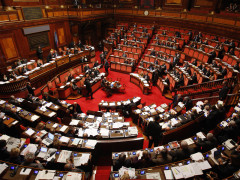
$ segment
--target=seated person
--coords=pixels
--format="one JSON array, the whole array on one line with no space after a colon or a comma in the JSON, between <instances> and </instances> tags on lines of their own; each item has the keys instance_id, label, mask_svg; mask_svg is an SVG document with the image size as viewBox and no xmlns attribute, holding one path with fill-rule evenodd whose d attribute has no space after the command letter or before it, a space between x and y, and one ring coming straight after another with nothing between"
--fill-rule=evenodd
<instances>
[{"instance_id":1,"label":"seated person","mask_svg":"<svg viewBox=\"0 0 240 180\"><path fill-rule=\"evenodd\" d=\"M172 162L172 157L169 153L167 149L163 149L161 152L159 149L157 149L155 155L155 157L152 157L152 160L154 164L159 165L170 163Z\"/></svg>"},{"instance_id":2,"label":"seated person","mask_svg":"<svg viewBox=\"0 0 240 180\"><path fill-rule=\"evenodd\" d=\"M191 154L192 154L196 151L194 149L189 147L186 141L182 140L180 145L181 147L181 149L174 150L170 151L170 155L172 155L173 159L173 161L178 161L189 158Z\"/></svg>"},{"instance_id":3,"label":"seated person","mask_svg":"<svg viewBox=\"0 0 240 180\"><path fill-rule=\"evenodd\" d=\"M70 114L72 114L75 118L77 115L78 114L82 113L82 111L80 105L76 102L73 103L73 104L69 106Z\"/></svg>"},{"instance_id":4,"label":"seated person","mask_svg":"<svg viewBox=\"0 0 240 180\"><path fill-rule=\"evenodd\" d=\"M22 165L23 159L20 155L20 149L18 148L12 148L10 154L10 156L8 160L10 163L16 164L20 165L21 163Z\"/></svg>"},{"instance_id":5,"label":"seated person","mask_svg":"<svg viewBox=\"0 0 240 180\"><path fill-rule=\"evenodd\" d=\"M3 161L8 159L10 156L9 152L7 151L6 146L7 145L6 140L0 140L0 160L4 160Z\"/></svg>"},{"instance_id":6,"label":"seated person","mask_svg":"<svg viewBox=\"0 0 240 180\"><path fill-rule=\"evenodd\" d=\"M208 133L207 136L206 140L202 140L201 138L198 138L197 143L198 148L203 152L209 151L209 150L213 149L213 148L218 146L218 142L217 140L212 133Z\"/></svg>"},{"instance_id":7,"label":"seated person","mask_svg":"<svg viewBox=\"0 0 240 180\"><path fill-rule=\"evenodd\" d=\"M34 153L28 152L27 152L24 157L24 162L21 164L24 166L32 167L35 168L44 169L43 165L39 162L41 161L35 160L35 156Z\"/></svg>"},{"instance_id":8,"label":"seated person","mask_svg":"<svg viewBox=\"0 0 240 180\"><path fill-rule=\"evenodd\" d=\"M148 73L145 73L143 76L144 79L149 82L150 80L150 76L149 78Z\"/></svg>"}]
</instances>

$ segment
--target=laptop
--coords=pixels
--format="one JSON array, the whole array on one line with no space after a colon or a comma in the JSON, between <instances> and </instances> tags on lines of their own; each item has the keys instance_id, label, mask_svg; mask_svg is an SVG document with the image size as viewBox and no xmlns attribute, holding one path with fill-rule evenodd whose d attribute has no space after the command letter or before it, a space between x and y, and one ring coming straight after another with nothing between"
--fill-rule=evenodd
<instances>
[{"instance_id":1,"label":"laptop","mask_svg":"<svg viewBox=\"0 0 240 180\"><path fill-rule=\"evenodd\" d=\"M47 155L47 151L48 149L44 147L41 147L40 151L37 157L39 158L43 158Z\"/></svg>"},{"instance_id":2,"label":"laptop","mask_svg":"<svg viewBox=\"0 0 240 180\"><path fill-rule=\"evenodd\" d=\"M50 133L48 133L48 137L47 137L41 142L48 146L53 143L54 137L54 135Z\"/></svg>"}]
</instances>

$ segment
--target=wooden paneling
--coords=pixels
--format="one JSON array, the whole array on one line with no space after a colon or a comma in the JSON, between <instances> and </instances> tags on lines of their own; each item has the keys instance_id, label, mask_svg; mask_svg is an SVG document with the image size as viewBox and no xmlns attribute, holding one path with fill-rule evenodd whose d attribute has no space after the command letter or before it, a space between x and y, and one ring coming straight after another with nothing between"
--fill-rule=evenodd
<instances>
[{"instance_id":1,"label":"wooden paneling","mask_svg":"<svg viewBox=\"0 0 240 180\"><path fill-rule=\"evenodd\" d=\"M63 27L62 27L58 29L57 31L59 42L60 47L61 45L66 44L65 36L64 29Z\"/></svg>"},{"instance_id":2,"label":"wooden paneling","mask_svg":"<svg viewBox=\"0 0 240 180\"><path fill-rule=\"evenodd\" d=\"M14 38L14 35L12 34L8 35L6 35L0 39L1 48L4 54L5 58L6 61L10 61L15 58L18 58L18 50L17 50Z\"/></svg>"},{"instance_id":3,"label":"wooden paneling","mask_svg":"<svg viewBox=\"0 0 240 180\"><path fill-rule=\"evenodd\" d=\"M235 21L233 20L223 19L219 18L215 18L214 17L213 22L222 24L233 25L235 24Z\"/></svg>"},{"instance_id":4,"label":"wooden paneling","mask_svg":"<svg viewBox=\"0 0 240 180\"><path fill-rule=\"evenodd\" d=\"M8 15L0 15L0 21L9 21Z\"/></svg>"}]
</instances>

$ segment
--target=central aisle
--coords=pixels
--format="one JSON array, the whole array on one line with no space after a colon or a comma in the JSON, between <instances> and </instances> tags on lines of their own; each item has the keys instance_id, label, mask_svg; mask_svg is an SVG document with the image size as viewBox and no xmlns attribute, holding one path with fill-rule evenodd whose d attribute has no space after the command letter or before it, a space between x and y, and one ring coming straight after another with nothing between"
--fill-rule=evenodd
<instances>
[{"instance_id":1,"label":"central aisle","mask_svg":"<svg viewBox=\"0 0 240 180\"><path fill-rule=\"evenodd\" d=\"M93 94L94 99L87 99L84 97L81 98L76 100L65 100L69 103L78 102L81 107L82 111L86 113L87 110L98 111L98 105L102 100L107 101L119 101L126 100L133 97L137 97L138 96L142 98L141 102L144 103L145 101L147 106L148 105L155 103L157 106L162 104L163 103L170 103L171 101L167 99L163 96L162 95L158 88L153 86L152 89L152 93L148 95L144 95L139 87L134 84L130 82L130 75L112 71L109 71L109 73L108 78L112 78L113 82L114 81L118 78L122 79L120 81L122 85L125 84L126 86L126 92L124 93L113 93L112 97L107 97L105 92L101 89L100 89Z\"/></svg>"}]
</instances>

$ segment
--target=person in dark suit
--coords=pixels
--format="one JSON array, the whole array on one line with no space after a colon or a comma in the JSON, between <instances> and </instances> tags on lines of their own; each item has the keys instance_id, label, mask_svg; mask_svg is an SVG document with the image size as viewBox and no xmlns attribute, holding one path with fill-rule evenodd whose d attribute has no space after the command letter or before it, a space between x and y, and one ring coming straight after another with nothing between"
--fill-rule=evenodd
<instances>
[{"instance_id":1,"label":"person in dark suit","mask_svg":"<svg viewBox=\"0 0 240 180\"><path fill-rule=\"evenodd\" d=\"M0 140L0 160L4 160L8 159L10 155L6 148L7 142L6 144L6 140Z\"/></svg>"},{"instance_id":2,"label":"person in dark suit","mask_svg":"<svg viewBox=\"0 0 240 180\"><path fill-rule=\"evenodd\" d=\"M34 96L35 96L34 90L36 89L30 85L32 84L29 82L27 82L27 86L26 87L30 95L31 93L33 97Z\"/></svg>"},{"instance_id":3,"label":"person in dark suit","mask_svg":"<svg viewBox=\"0 0 240 180\"><path fill-rule=\"evenodd\" d=\"M87 73L87 72L90 68L88 64L86 64L84 68L84 72Z\"/></svg>"},{"instance_id":4,"label":"person in dark suit","mask_svg":"<svg viewBox=\"0 0 240 180\"><path fill-rule=\"evenodd\" d=\"M152 48L150 55L155 56L156 54L155 50L153 49Z\"/></svg>"},{"instance_id":5,"label":"person in dark suit","mask_svg":"<svg viewBox=\"0 0 240 180\"><path fill-rule=\"evenodd\" d=\"M107 60L105 59L104 67L105 69L106 74L108 75L109 71L108 73L109 65L109 64Z\"/></svg>"},{"instance_id":6,"label":"person in dark suit","mask_svg":"<svg viewBox=\"0 0 240 180\"><path fill-rule=\"evenodd\" d=\"M173 108L178 105L179 102L183 102L183 98L182 98L181 94L175 94L174 98L173 96L172 108Z\"/></svg>"},{"instance_id":7,"label":"person in dark suit","mask_svg":"<svg viewBox=\"0 0 240 180\"><path fill-rule=\"evenodd\" d=\"M41 46L38 46L37 51L36 49L36 53L39 60L40 58L42 61L43 57L43 52Z\"/></svg>"},{"instance_id":8,"label":"person in dark suit","mask_svg":"<svg viewBox=\"0 0 240 180\"><path fill-rule=\"evenodd\" d=\"M179 59L176 55L173 59L172 67L173 66L174 68L177 64L178 66L179 60Z\"/></svg>"},{"instance_id":9,"label":"person in dark suit","mask_svg":"<svg viewBox=\"0 0 240 180\"><path fill-rule=\"evenodd\" d=\"M21 157L20 154L20 149L18 148L12 148L10 153L10 157L9 157L8 161L14 164L16 164L20 165L23 161L22 155Z\"/></svg>"},{"instance_id":10,"label":"person in dark suit","mask_svg":"<svg viewBox=\"0 0 240 180\"><path fill-rule=\"evenodd\" d=\"M47 57L47 62L50 62L52 60L53 56L53 50L51 50Z\"/></svg>"},{"instance_id":11,"label":"person in dark suit","mask_svg":"<svg viewBox=\"0 0 240 180\"><path fill-rule=\"evenodd\" d=\"M238 126L237 126L235 121L233 120L232 119L229 123L229 125L223 129L222 130L219 136L218 137L218 138L220 142L220 143L224 142L229 139L231 139L236 142L238 141L238 137L240 133L239 132Z\"/></svg>"},{"instance_id":12,"label":"person in dark suit","mask_svg":"<svg viewBox=\"0 0 240 180\"><path fill-rule=\"evenodd\" d=\"M105 64L104 63L105 56L103 52L100 54L100 55L101 64Z\"/></svg>"},{"instance_id":13,"label":"person in dark suit","mask_svg":"<svg viewBox=\"0 0 240 180\"><path fill-rule=\"evenodd\" d=\"M73 78L72 74L69 72L68 75L68 80L66 81L70 82Z\"/></svg>"},{"instance_id":14,"label":"person in dark suit","mask_svg":"<svg viewBox=\"0 0 240 180\"><path fill-rule=\"evenodd\" d=\"M197 78L196 72L195 71L191 77L192 81L191 79L191 84L198 83Z\"/></svg>"},{"instance_id":15,"label":"person in dark suit","mask_svg":"<svg viewBox=\"0 0 240 180\"><path fill-rule=\"evenodd\" d=\"M173 150L170 152L170 155L174 156L173 157L173 161L178 161L189 158L191 154L192 154L196 151L194 149L189 147L186 141L182 140L184 141L181 141L181 149Z\"/></svg>"},{"instance_id":16,"label":"person in dark suit","mask_svg":"<svg viewBox=\"0 0 240 180\"><path fill-rule=\"evenodd\" d=\"M122 57L126 58L127 56L125 53L125 51L122 56Z\"/></svg>"},{"instance_id":17,"label":"person in dark suit","mask_svg":"<svg viewBox=\"0 0 240 180\"><path fill-rule=\"evenodd\" d=\"M225 67L223 67L221 72L222 74L222 78L224 78L227 74L227 68Z\"/></svg>"},{"instance_id":18,"label":"person in dark suit","mask_svg":"<svg viewBox=\"0 0 240 180\"><path fill-rule=\"evenodd\" d=\"M69 106L70 114L72 114L75 118L77 115L78 114L82 113L82 111L80 105L76 102L73 103L73 104Z\"/></svg>"},{"instance_id":19,"label":"person in dark suit","mask_svg":"<svg viewBox=\"0 0 240 180\"><path fill-rule=\"evenodd\" d=\"M167 164L172 162L172 157L167 150L168 149L164 149L161 151L160 152L159 148L155 154L156 155L152 157L152 160L155 165L160 165Z\"/></svg>"},{"instance_id":20,"label":"person in dark suit","mask_svg":"<svg viewBox=\"0 0 240 180\"><path fill-rule=\"evenodd\" d=\"M153 70L152 76L152 80L153 86L156 86L158 78L158 73L156 69L154 72Z\"/></svg>"},{"instance_id":21,"label":"person in dark suit","mask_svg":"<svg viewBox=\"0 0 240 180\"><path fill-rule=\"evenodd\" d=\"M218 141L215 136L211 133L208 133L207 136L206 140L202 140L201 138L198 138L197 143L196 143L198 147L198 149L199 149L203 152L209 151L209 150L213 149L213 148L218 146Z\"/></svg>"},{"instance_id":22,"label":"person in dark suit","mask_svg":"<svg viewBox=\"0 0 240 180\"><path fill-rule=\"evenodd\" d=\"M26 73L26 72L30 70L25 66L23 66L22 70L22 74Z\"/></svg>"},{"instance_id":23,"label":"person in dark suit","mask_svg":"<svg viewBox=\"0 0 240 180\"><path fill-rule=\"evenodd\" d=\"M92 94L93 96L92 90L92 86L90 82L90 78L88 74L86 76L85 82L84 80L84 84L86 85L87 94L87 98L86 96L87 99L90 95L92 100L93 98Z\"/></svg>"},{"instance_id":24,"label":"person in dark suit","mask_svg":"<svg viewBox=\"0 0 240 180\"><path fill-rule=\"evenodd\" d=\"M187 112L189 110L192 109L193 105L193 103L191 99L187 96L185 97L184 98L183 103L185 106Z\"/></svg>"},{"instance_id":25,"label":"person in dark suit","mask_svg":"<svg viewBox=\"0 0 240 180\"><path fill-rule=\"evenodd\" d=\"M147 72L143 75L143 77L144 79L149 82L150 78Z\"/></svg>"},{"instance_id":26,"label":"person in dark suit","mask_svg":"<svg viewBox=\"0 0 240 180\"><path fill-rule=\"evenodd\" d=\"M159 143L162 135L162 128L159 124L160 120L160 117L159 116L155 116L155 117L154 121L149 122L149 123L147 127L147 132L149 140L149 144L148 147L151 148L153 143L155 148L156 147L160 144Z\"/></svg>"},{"instance_id":27,"label":"person in dark suit","mask_svg":"<svg viewBox=\"0 0 240 180\"><path fill-rule=\"evenodd\" d=\"M82 49L83 48L85 47L83 45L80 39L77 45L78 47Z\"/></svg>"},{"instance_id":28,"label":"person in dark suit","mask_svg":"<svg viewBox=\"0 0 240 180\"><path fill-rule=\"evenodd\" d=\"M98 61L95 61L94 63L94 67L97 67L99 65Z\"/></svg>"},{"instance_id":29,"label":"person in dark suit","mask_svg":"<svg viewBox=\"0 0 240 180\"><path fill-rule=\"evenodd\" d=\"M99 75L100 73L99 68L95 68L94 73L95 77Z\"/></svg>"},{"instance_id":30,"label":"person in dark suit","mask_svg":"<svg viewBox=\"0 0 240 180\"><path fill-rule=\"evenodd\" d=\"M219 92L219 99L221 100L225 100L227 96L229 89L227 85L227 83L225 80L223 83L223 87L222 88Z\"/></svg>"}]
</instances>

